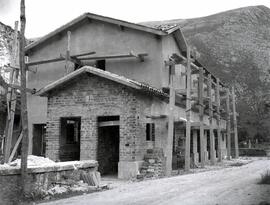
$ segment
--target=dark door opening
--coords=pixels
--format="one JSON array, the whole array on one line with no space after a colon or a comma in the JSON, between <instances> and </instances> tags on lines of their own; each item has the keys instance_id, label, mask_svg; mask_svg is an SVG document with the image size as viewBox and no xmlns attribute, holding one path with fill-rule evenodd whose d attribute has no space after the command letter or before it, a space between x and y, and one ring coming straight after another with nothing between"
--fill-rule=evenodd
<instances>
[{"instance_id":1,"label":"dark door opening","mask_svg":"<svg viewBox=\"0 0 270 205\"><path fill-rule=\"evenodd\" d=\"M33 124L33 139L32 141L33 145L32 150L32 154L38 156L45 156L45 132L46 124Z\"/></svg>"},{"instance_id":2,"label":"dark door opening","mask_svg":"<svg viewBox=\"0 0 270 205\"><path fill-rule=\"evenodd\" d=\"M71 118L61 118L61 126L60 145L60 161L69 161L80 160L80 143L81 123L81 118L79 117L73 117Z\"/></svg>"},{"instance_id":3,"label":"dark door opening","mask_svg":"<svg viewBox=\"0 0 270 205\"><path fill-rule=\"evenodd\" d=\"M119 151L119 116L111 116L107 117L99 117L98 120L99 124L98 133L98 141L97 158L99 165L99 170L102 175L114 175L118 173Z\"/></svg>"}]
</instances>

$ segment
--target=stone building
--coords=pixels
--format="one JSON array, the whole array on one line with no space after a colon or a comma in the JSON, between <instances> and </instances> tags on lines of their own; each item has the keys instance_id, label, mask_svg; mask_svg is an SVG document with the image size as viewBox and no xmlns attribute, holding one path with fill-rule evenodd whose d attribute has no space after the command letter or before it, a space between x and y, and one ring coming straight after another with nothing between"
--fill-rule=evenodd
<instances>
[{"instance_id":1,"label":"stone building","mask_svg":"<svg viewBox=\"0 0 270 205\"><path fill-rule=\"evenodd\" d=\"M46 154L50 159L63 161L89 159L96 159L99 163L99 169L102 174L113 174L118 173L118 178L129 178L137 175L144 159L147 149L156 149L163 150L166 144L168 128L168 94L158 89L118 75L89 66L85 66L46 86L39 91L36 95L48 97L47 122ZM175 117L176 127L175 139L184 138L183 127L183 122L181 115L183 109L179 104L176 107Z\"/></svg>"},{"instance_id":2,"label":"stone building","mask_svg":"<svg viewBox=\"0 0 270 205\"><path fill-rule=\"evenodd\" d=\"M99 168L102 173L118 173L119 178L127 178L136 176L143 164L148 149L163 157L168 140L169 92L168 93L170 72L165 62L170 61L172 56L186 56L187 46L185 39L179 27L175 26L156 29L107 17L86 13L52 32L26 47L26 52L29 59L27 88L39 90L36 95L28 94L28 108L30 143L30 153L38 154L43 153L52 159L62 161L88 159L95 159L99 161ZM182 94L176 94L174 118L174 143L171 149L174 155L173 166L178 169L182 164L184 151L186 112ZM200 159L199 153L200 149L197 122L199 122L199 114L197 108L191 110L192 134L192 153L195 165ZM175 65L175 75L174 88L178 90L184 90L186 86L185 65ZM198 74L193 74L192 79L192 89L196 95ZM205 127L209 126L209 116L205 114L202 119ZM43 150L34 144L38 141L47 143ZM208 75L209 72L195 59L193 65L202 67ZM226 122L222 119L220 123L221 129L225 130ZM207 129L205 129L205 142L209 138ZM213 119L213 127L217 127L216 119ZM205 150L209 150L209 143L205 143ZM223 139L222 144L227 144Z\"/></svg>"}]
</instances>

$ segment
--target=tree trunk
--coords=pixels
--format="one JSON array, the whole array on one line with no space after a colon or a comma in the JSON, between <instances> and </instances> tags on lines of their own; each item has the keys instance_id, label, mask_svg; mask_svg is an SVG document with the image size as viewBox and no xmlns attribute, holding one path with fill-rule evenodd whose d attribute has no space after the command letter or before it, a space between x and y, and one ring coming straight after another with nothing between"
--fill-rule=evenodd
<instances>
[{"instance_id":1,"label":"tree trunk","mask_svg":"<svg viewBox=\"0 0 270 205\"><path fill-rule=\"evenodd\" d=\"M25 54L25 36L24 38L26 20L25 15L25 1L21 0L21 13L20 18L21 22L20 37L20 53L19 58L20 62L21 80L21 88L22 86L21 93L21 112L22 128L23 136L22 140L21 161L21 173L22 185L22 189L24 196L26 193L26 188L27 182L26 184L27 178L27 165L28 145L29 141L28 136L28 119L27 106L26 85L26 75Z\"/></svg>"}]
</instances>

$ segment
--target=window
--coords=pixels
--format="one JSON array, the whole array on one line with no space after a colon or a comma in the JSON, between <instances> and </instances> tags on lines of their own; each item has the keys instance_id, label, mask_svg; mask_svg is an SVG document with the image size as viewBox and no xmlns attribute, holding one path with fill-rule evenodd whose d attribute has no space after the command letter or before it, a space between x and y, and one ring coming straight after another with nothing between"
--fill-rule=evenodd
<instances>
[{"instance_id":1,"label":"window","mask_svg":"<svg viewBox=\"0 0 270 205\"><path fill-rule=\"evenodd\" d=\"M155 124L153 123L147 123L146 126L146 141L155 141Z\"/></svg>"},{"instance_id":2,"label":"window","mask_svg":"<svg viewBox=\"0 0 270 205\"><path fill-rule=\"evenodd\" d=\"M106 61L104 60L97 60L96 63L96 67L100 69L105 71L106 63Z\"/></svg>"},{"instance_id":3,"label":"window","mask_svg":"<svg viewBox=\"0 0 270 205\"><path fill-rule=\"evenodd\" d=\"M61 134L64 144L75 144L79 143L80 139L80 123L81 119L77 117L78 118L61 118Z\"/></svg>"}]
</instances>

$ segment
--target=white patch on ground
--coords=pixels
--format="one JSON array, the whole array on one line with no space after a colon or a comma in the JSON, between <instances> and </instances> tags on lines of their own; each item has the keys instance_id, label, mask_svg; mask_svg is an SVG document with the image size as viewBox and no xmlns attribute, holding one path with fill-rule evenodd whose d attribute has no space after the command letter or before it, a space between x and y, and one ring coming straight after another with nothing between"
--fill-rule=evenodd
<instances>
[{"instance_id":1,"label":"white patch on ground","mask_svg":"<svg viewBox=\"0 0 270 205\"><path fill-rule=\"evenodd\" d=\"M62 194L67 192L69 190L64 186L57 185L48 190L48 194L53 195L58 194Z\"/></svg>"}]
</instances>

